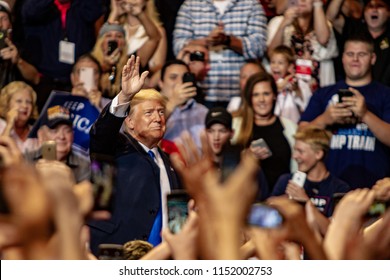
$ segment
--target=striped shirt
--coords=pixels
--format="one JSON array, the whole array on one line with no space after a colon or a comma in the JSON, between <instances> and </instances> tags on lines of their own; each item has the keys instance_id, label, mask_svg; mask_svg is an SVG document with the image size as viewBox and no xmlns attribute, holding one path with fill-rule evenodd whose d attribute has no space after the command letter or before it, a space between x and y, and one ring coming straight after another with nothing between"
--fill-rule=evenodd
<instances>
[{"instance_id":1,"label":"striped shirt","mask_svg":"<svg viewBox=\"0 0 390 280\"><path fill-rule=\"evenodd\" d=\"M242 40L243 48L243 54L239 54L230 49L226 48L217 52L210 52L210 70L202 85L204 91L206 95L205 99L212 102L221 101L228 102L232 96L239 96L239 75L240 69L246 59L262 58L266 48L266 37L267 23L263 9L257 0L232 0L228 5L225 12L222 16L214 5L212 0L185 0L178 13L173 38L173 47L176 55L189 41L202 38L207 37L220 21L224 24L224 30L227 35L232 35Z\"/></svg>"}]
</instances>

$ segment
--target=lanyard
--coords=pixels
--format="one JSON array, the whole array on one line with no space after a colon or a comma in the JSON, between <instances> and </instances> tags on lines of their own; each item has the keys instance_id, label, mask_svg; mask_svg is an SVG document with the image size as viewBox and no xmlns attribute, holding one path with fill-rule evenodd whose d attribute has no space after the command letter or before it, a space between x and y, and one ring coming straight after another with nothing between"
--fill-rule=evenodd
<instances>
[{"instance_id":1,"label":"lanyard","mask_svg":"<svg viewBox=\"0 0 390 280\"><path fill-rule=\"evenodd\" d=\"M55 0L54 2L57 7L57 9L60 11L61 17L62 28L65 32L66 28L66 21L67 11L69 10L71 3L71 2L64 3L60 3L60 1L59 0Z\"/></svg>"}]
</instances>

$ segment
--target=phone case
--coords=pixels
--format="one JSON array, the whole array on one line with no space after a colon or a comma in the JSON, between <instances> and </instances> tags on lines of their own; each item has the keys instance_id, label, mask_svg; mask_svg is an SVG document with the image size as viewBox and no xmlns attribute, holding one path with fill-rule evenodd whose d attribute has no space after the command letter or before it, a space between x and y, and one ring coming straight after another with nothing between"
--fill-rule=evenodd
<instances>
[{"instance_id":1,"label":"phone case","mask_svg":"<svg viewBox=\"0 0 390 280\"><path fill-rule=\"evenodd\" d=\"M276 228L282 225L284 219L280 212L275 208L271 207L271 206L260 203L257 203L252 205L251 210L248 217L247 222L250 225L266 228Z\"/></svg>"},{"instance_id":2,"label":"phone case","mask_svg":"<svg viewBox=\"0 0 390 280\"><path fill-rule=\"evenodd\" d=\"M345 97L352 97L354 94L350 91L347 89L339 89L338 92L338 97L339 101L337 102L342 103L342 98Z\"/></svg>"},{"instance_id":3,"label":"phone case","mask_svg":"<svg viewBox=\"0 0 390 280\"><path fill-rule=\"evenodd\" d=\"M123 249L123 245L115 244L100 244L99 247L98 259L101 260L123 260L124 258L123 253L124 255Z\"/></svg>"},{"instance_id":4,"label":"phone case","mask_svg":"<svg viewBox=\"0 0 390 280\"><path fill-rule=\"evenodd\" d=\"M288 8L292 7L297 6L297 0L289 0L288 3Z\"/></svg>"},{"instance_id":5,"label":"phone case","mask_svg":"<svg viewBox=\"0 0 390 280\"><path fill-rule=\"evenodd\" d=\"M81 68L80 69L80 82L82 82L84 86L84 88L88 91L93 90L91 89L95 88L94 79L94 69L90 67L83 67Z\"/></svg>"},{"instance_id":6,"label":"phone case","mask_svg":"<svg viewBox=\"0 0 390 280\"><path fill-rule=\"evenodd\" d=\"M41 148L42 158L48 160L56 160L56 142L54 141L47 141L43 143Z\"/></svg>"},{"instance_id":7,"label":"phone case","mask_svg":"<svg viewBox=\"0 0 390 280\"><path fill-rule=\"evenodd\" d=\"M267 144L263 138L259 138L259 139L252 141L251 144L252 147L262 147L267 149L270 157L271 155L272 157L272 152Z\"/></svg>"},{"instance_id":8,"label":"phone case","mask_svg":"<svg viewBox=\"0 0 390 280\"><path fill-rule=\"evenodd\" d=\"M296 171L293 175L292 180L294 183L303 188L306 178L306 173L300 171Z\"/></svg>"},{"instance_id":9,"label":"phone case","mask_svg":"<svg viewBox=\"0 0 390 280\"><path fill-rule=\"evenodd\" d=\"M170 231L174 234L179 232L183 226L188 216L188 202L190 198L188 194L181 190L176 190L171 193L167 195L168 222L168 227Z\"/></svg>"}]
</instances>

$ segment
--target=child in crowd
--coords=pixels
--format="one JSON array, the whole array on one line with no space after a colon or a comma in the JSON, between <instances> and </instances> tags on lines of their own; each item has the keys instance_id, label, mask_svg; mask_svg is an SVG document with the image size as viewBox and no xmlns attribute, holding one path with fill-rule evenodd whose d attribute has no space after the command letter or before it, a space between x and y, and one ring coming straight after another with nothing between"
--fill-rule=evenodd
<instances>
[{"instance_id":1,"label":"child in crowd","mask_svg":"<svg viewBox=\"0 0 390 280\"><path fill-rule=\"evenodd\" d=\"M309 101L312 94L309 82L303 79L299 79L295 74L295 58L292 49L286 46L282 45L275 48L270 55L270 69L278 88L278 95L274 113L275 115L284 117L298 123L301 114L305 109Z\"/></svg>"},{"instance_id":2,"label":"child in crowd","mask_svg":"<svg viewBox=\"0 0 390 280\"><path fill-rule=\"evenodd\" d=\"M298 182L294 181L292 174L286 174L281 176L275 186L271 196L287 195L292 199L300 201L306 201L310 200L317 208L321 212L329 218L333 212L333 195L336 193L345 193L350 191L350 187L344 182L330 174L325 165L324 161L329 150L330 136L326 130L307 126L298 130L294 137L296 141L294 147L293 158L298 162L298 170L306 174L306 180L301 181L302 185L300 187Z\"/></svg>"}]
</instances>

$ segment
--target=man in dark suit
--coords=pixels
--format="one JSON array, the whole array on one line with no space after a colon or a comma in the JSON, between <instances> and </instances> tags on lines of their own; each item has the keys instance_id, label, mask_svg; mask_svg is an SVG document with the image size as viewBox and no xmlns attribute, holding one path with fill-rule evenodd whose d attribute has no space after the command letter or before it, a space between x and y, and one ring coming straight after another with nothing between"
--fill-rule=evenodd
<instances>
[{"instance_id":1,"label":"man in dark suit","mask_svg":"<svg viewBox=\"0 0 390 280\"><path fill-rule=\"evenodd\" d=\"M95 154L114 155L117 168L117 178L115 186L115 194L111 220L89 222L91 233L91 249L93 253L97 254L98 244L109 243L123 244L130 240L138 239L147 240L156 246L159 242L161 227L165 225L167 218L165 207L166 194L179 186L176 175L170 164L169 159L157 146L165 131L165 100L160 93L152 89L140 90L148 73L146 71L139 76L139 58L135 59L133 55L124 68L122 75L122 90L102 112L90 131L90 153Z\"/></svg>"}]
</instances>

